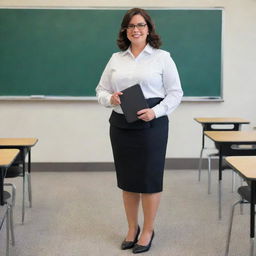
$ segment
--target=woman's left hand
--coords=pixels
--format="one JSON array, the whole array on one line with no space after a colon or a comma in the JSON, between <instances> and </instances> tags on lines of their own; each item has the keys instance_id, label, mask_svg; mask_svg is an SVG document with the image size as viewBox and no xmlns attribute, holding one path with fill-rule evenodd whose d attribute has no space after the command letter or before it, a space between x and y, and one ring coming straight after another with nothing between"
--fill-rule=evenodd
<instances>
[{"instance_id":1,"label":"woman's left hand","mask_svg":"<svg viewBox=\"0 0 256 256\"><path fill-rule=\"evenodd\" d=\"M143 109L137 112L138 118L142 120L147 122L153 120L155 118L155 114L153 110L149 108L147 109Z\"/></svg>"}]
</instances>

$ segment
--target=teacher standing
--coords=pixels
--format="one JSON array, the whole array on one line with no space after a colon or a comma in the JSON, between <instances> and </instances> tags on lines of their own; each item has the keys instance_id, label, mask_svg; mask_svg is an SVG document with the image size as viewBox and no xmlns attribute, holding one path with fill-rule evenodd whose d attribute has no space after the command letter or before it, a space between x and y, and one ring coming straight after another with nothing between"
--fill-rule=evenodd
<instances>
[{"instance_id":1,"label":"teacher standing","mask_svg":"<svg viewBox=\"0 0 256 256\"><path fill-rule=\"evenodd\" d=\"M126 13L121 24L117 43L121 51L112 55L102 75L96 90L99 103L107 107L112 107L113 109L110 119L110 135L116 171L118 187L123 190L123 199L128 225L128 231L120 249L132 249L134 253L141 253L149 250L154 236L154 221L160 201L163 184L163 175L168 134L168 116L179 104L183 95L176 66L169 53L159 49L161 44L160 38L156 33L154 24L146 11L139 8L133 8ZM138 111L138 121L131 123L127 123L120 106L120 99L121 91L135 84L139 84L148 103L149 108ZM138 213L140 201L142 205L144 219L143 228L138 225Z\"/></svg>"}]
</instances>

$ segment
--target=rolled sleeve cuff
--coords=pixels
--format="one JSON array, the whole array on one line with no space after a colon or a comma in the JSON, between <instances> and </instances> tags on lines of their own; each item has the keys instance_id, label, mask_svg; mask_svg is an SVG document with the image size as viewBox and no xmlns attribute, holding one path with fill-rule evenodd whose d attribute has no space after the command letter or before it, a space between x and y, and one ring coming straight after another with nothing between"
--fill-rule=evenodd
<instances>
[{"instance_id":1,"label":"rolled sleeve cuff","mask_svg":"<svg viewBox=\"0 0 256 256\"><path fill-rule=\"evenodd\" d=\"M101 93L101 94L98 98L99 103L106 107L113 107L115 106L111 104L111 97L112 95L108 93Z\"/></svg>"},{"instance_id":2,"label":"rolled sleeve cuff","mask_svg":"<svg viewBox=\"0 0 256 256\"><path fill-rule=\"evenodd\" d=\"M158 118L162 116L166 115L164 107L160 105L157 105L151 109L153 110L155 114L155 118Z\"/></svg>"}]
</instances>

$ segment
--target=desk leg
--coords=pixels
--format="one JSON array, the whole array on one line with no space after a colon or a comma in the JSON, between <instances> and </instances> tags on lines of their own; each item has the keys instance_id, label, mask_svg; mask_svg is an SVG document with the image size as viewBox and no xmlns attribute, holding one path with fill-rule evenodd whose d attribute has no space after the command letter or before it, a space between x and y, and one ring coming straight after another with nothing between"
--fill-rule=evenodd
<instances>
[{"instance_id":1,"label":"desk leg","mask_svg":"<svg viewBox=\"0 0 256 256\"><path fill-rule=\"evenodd\" d=\"M0 205L4 205L4 191L3 193L4 189L3 190L4 182L4 178L5 172L4 168L1 168L0 171L0 176L1 174L0 179Z\"/></svg>"},{"instance_id":2,"label":"desk leg","mask_svg":"<svg viewBox=\"0 0 256 256\"><path fill-rule=\"evenodd\" d=\"M200 152L199 167L198 172L199 170L198 175L198 180L200 183L201 178L201 174L202 164L202 157L204 148L202 147L201 151Z\"/></svg>"},{"instance_id":3,"label":"desk leg","mask_svg":"<svg viewBox=\"0 0 256 256\"><path fill-rule=\"evenodd\" d=\"M31 180L31 151L29 148L28 153L28 172L27 176L28 188L29 206L31 209L32 205L32 195Z\"/></svg>"},{"instance_id":4,"label":"desk leg","mask_svg":"<svg viewBox=\"0 0 256 256\"><path fill-rule=\"evenodd\" d=\"M208 194L211 194L211 157L212 156L208 155Z\"/></svg>"},{"instance_id":5,"label":"desk leg","mask_svg":"<svg viewBox=\"0 0 256 256\"><path fill-rule=\"evenodd\" d=\"M23 175L23 193L22 208L22 224L24 224L25 210L25 182L26 178L25 165L25 149L23 149L22 152L22 159Z\"/></svg>"},{"instance_id":6,"label":"desk leg","mask_svg":"<svg viewBox=\"0 0 256 256\"><path fill-rule=\"evenodd\" d=\"M205 125L203 125L202 130L202 147L200 153L199 165L198 180L200 183L201 178L202 162L203 152L205 145L205 141L204 132L206 128Z\"/></svg>"},{"instance_id":7,"label":"desk leg","mask_svg":"<svg viewBox=\"0 0 256 256\"><path fill-rule=\"evenodd\" d=\"M218 215L220 221L222 218L222 180L219 180L219 184L218 195L219 206L218 207Z\"/></svg>"},{"instance_id":8,"label":"desk leg","mask_svg":"<svg viewBox=\"0 0 256 256\"><path fill-rule=\"evenodd\" d=\"M253 256L254 254L254 238L251 238L250 241L250 256Z\"/></svg>"},{"instance_id":9,"label":"desk leg","mask_svg":"<svg viewBox=\"0 0 256 256\"><path fill-rule=\"evenodd\" d=\"M251 184L251 196L250 213L250 232L251 248L251 254L249 255L253 256L254 248L254 244L255 228L255 198L254 193L256 186L255 181L252 181Z\"/></svg>"},{"instance_id":10,"label":"desk leg","mask_svg":"<svg viewBox=\"0 0 256 256\"><path fill-rule=\"evenodd\" d=\"M220 146L219 153L219 184L218 195L219 193L218 198L219 203L218 210L219 210L218 215L220 221L222 217L222 150Z\"/></svg>"},{"instance_id":11,"label":"desk leg","mask_svg":"<svg viewBox=\"0 0 256 256\"><path fill-rule=\"evenodd\" d=\"M9 211L10 209L8 205L7 206L6 224L6 255L9 256L9 244L10 240L9 242L10 238L9 233L10 225L9 227L10 223L10 216Z\"/></svg>"},{"instance_id":12,"label":"desk leg","mask_svg":"<svg viewBox=\"0 0 256 256\"><path fill-rule=\"evenodd\" d=\"M234 175L236 175L234 171L232 170L234 169L231 170L232 174L232 190L231 188L232 194L234 192L236 184L236 176Z\"/></svg>"}]
</instances>

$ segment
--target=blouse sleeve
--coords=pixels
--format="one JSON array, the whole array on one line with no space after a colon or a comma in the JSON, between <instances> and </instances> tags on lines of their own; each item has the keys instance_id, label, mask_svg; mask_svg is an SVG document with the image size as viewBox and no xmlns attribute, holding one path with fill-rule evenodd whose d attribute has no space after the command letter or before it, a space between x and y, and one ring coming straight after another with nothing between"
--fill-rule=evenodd
<instances>
[{"instance_id":1,"label":"blouse sleeve","mask_svg":"<svg viewBox=\"0 0 256 256\"><path fill-rule=\"evenodd\" d=\"M106 107L113 107L113 106L110 102L111 97L114 92L111 85L111 64L113 60L113 55L112 55L104 70L100 79L99 83L96 88L96 95L100 104Z\"/></svg>"},{"instance_id":2,"label":"blouse sleeve","mask_svg":"<svg viewBox=\"0 0 256 256\"><path fill-rule=\"evenodd\" d=\"M183 91L182 90L179 75L176 66L169 53L165 52L164 56L163 57L163 85L165 89L166 94L165 98L161 101L161 103L152 108L155 113L156 118L172 113L175 109L180 103L183 95Z\"/></svg>"}]
</instances>

